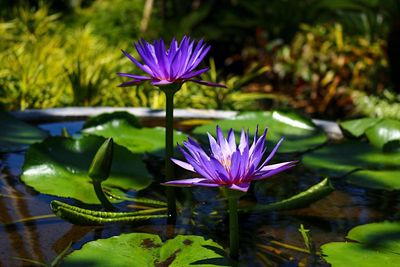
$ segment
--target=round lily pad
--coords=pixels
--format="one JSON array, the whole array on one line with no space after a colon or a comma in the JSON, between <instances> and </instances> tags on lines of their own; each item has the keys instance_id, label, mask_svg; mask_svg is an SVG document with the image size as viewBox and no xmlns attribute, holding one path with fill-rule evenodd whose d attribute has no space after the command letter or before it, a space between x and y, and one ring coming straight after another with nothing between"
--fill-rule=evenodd
<instances>
[{"instance_id":1,"label":"round lily pad","mask_svg":"<svg viewBox=\"0 0 400 267\"><path fill-rule=\"evenodd\" d=\"M137 128L132 126L132 124L125 120L112 120L101 124L83 129L82 132L88 134L102 136L107 138L112 137L115 143L125 147L135 153L143 153L145 152L162 156L164 156L165 144L165 128L158 127L154 128ZM186 139L186 135L178 131L174 131L174 142L180 143Z\"/></svg>"},{"instance_id":2,"label":"round lily pad","mask_svg":"<svg viewBox=\"0 0 400 267\"><path fill-rule=\"evenodd\" d=\"M32 145L27 151L21 179L28 185L42 193L65 197L69 197L74 198L86 203L98 204L99 202L95 194L91 180L87 174L91 162L97 150L104 141L104 138L96 136L86 136L79 139L74 139L59 137L51 137L40 143ZM142 160L142 154L135 154L123 147L118 145L114 145L114 154L110 177L103 184L103 188L110 190L119 189L131 189L140 190L145 188L150 185L152 179L146 168Z\"/></svg>"},{"instance_id":3,"label":"round lily pad","mask_svg":"<svg viewBox=\"0 0 400 267\"><path fill-rule=\"evenodd\" d=\"M357 119L345 121L340 123L340 127L349 135L355 137L360 137L365 134L365 131L369 128L373 126L378 123L381 119L377 118L360 118L362 119Z\"/></svg>"},{"instance_id":4,"label":"round lily pad","mask_svg":"<svg viewBox=\"0 0 400 267\"><path fill-rule=\"evenodd\" d=\"M159 236L145 233L132 233L128 234L124 234L106 239L101 239L87 243L79 250L73 252L65 258L61 266L95 266L99 267L118 266L140 267L167 266L171 267L192 266L229 266L227 260L219 252L223 252L222 247L211 240L205 240L202 236L183 235L179 235L174 238L163 243ZM99 255L108 255L106 258Z\"/></svg>"},{"instance_id":5,"label":"round lily pad","mask_svg":"<svg viewBox=\"0 0 400 267\"><path fill-rule=\"evenodd\" d=\"M349 233L347 238L356 242L334 242L326 244L321 247L324 259L334 267L361 266L359 267L392 266L398 266L400 259L400 222L382 222L380 223L373 223L355 227Z\"/></svg>"},{"instance_id":6,"label":"round lily pad","mask_svg":"<svg viewBox=\"0 0 400 267\"><path fill-rule=\"evenodd\" d=\"M331 176L343 176L352 172L346 178L349 182L363 187L384 189L393 190L399 188L400 166L400 153L396 152L389 153L385 153L369 144L364 142L356 141L349 141L338 144L331 144L304 155L302 161L305 166L314 170L321 174Z\"/></svg>"},{"instance_id":7,"label":"round lily pad","mask_svg":"<svg viewBox=\"0 0 400 267\"><path fill-rule=\"evenodd\" d=\"M242 129L249 130L250 134L254 134L257 124L261 132L268 126L267 143L271 147L278 142L281 137L285 138L278 152L283 153L302 152L316 147L326 142L328 138L324 131L320 129L309 119L294 112L284 111L274 111L272 112L250 112L242 113L232 119L218 120L208 124L197 127L193 132L199 139L204 141L208 140L206 133L209 132L210 134L215 135L215 129L218 124L226 133L231 128L238 134Z\"/></svg>"},{"instance_id":8,"label":"round lily pad","mask_svg":"<svg viewBox=\"0 0 400 267\"><path fill-rule=\"evenodd\" d=\"M0 111L0 124L2 128L0 132L0 152L9 152L18 151L24 149L33 143L40 142L48 136L48 133L34 126L19 120L6 112Z\"/></svg>"},{"instance_id":9,"label":"round lily pad","mask_svg":"<svg viewBox=\"0 0 400 267\"><path fill-rule=\"evenodd\" d=\"M376 189L391 190L400 190L400 170L361 170L350 174L346 177L346 181L352 184L359 185L357 186L372 188Z\"/></svg>"},{"instance_id":10,"label":"round lily pad","mask_svg":"<svg viewBox=\"0 0 400 267\"><path fill-rule=\"evenodd\" d=\"M366 131L366 135L369 141L376 147L382 149L386 143L397 140L398 142L400 139L400 121L388 119L384 119L376 124L372 127L371 127Z\"/></svg>"}]
</instances>

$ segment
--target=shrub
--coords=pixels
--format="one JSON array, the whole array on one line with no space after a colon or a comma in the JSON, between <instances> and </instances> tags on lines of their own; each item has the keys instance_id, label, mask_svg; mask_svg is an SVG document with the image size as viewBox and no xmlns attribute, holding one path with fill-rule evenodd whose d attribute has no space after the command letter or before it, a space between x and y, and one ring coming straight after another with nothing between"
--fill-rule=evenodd
<instances>
[{"instance_id":1,"label":"shrub","mask_svg":"<svg viewBox=\"0 0 400 267\"><path fill-rule=\"evenodd\" d=\"M388 85L388 71L387 62L382 48L386 44L382 39L371 42L362 37L343 36L341 24L329 24L327 25L319 25L314 27L303 25L300 32L296 35L290 45L285 45L277 49L272 58L272 72L268 75L275 90L286 95L289 99L289 103L296 108L300 108L313 115L334 118L346 116L354 107L351 92L355 90L367 93L374 93L382 91Z\"/></svg>"}]
</instances>

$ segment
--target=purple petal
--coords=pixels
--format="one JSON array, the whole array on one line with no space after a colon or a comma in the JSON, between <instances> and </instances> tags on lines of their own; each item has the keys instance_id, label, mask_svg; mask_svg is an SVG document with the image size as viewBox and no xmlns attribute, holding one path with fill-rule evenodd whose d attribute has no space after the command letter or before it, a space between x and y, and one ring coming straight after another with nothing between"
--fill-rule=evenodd
<instances>
[{"instance_id":1,"label":"purple petal","mask_svg":"<svg viewBox=\"0 0 400 267\"><path fill-rule=\"evenodd\" d=\"M143 82L143 80L130 80L132 81L125 82L117 86L120 87L127 87L135 85L137 85Z\"/></svg>"},{"instance_id":2,"label":"purple petal","mask_svg":"<svg viewBox=\"0 0 400 267\"><path fill-rule=\"evenodd\" d=\"M209 51L211 47L212 46L208 46L203 50L202 48L201 54L197 56L195 60L191 65L190 67L189 65L188 71L190 71L196 68L202 61Z\"/></svg>"},{"instance_id":3,"label":"purple petal","mask_svg":"<svg viewBox=\"0 0 400 267\"><path fill-rule=\"evenodd\" d=\"M163 185L180 186L190 186L194 184L195 183L208 181L204 178L189 178L191 179L186 179L178 180L168 181L164 183L161 184Z\"/></svg>"},{"instance_id":4,"label":"purple petal","mask_svg":"<svg viewBox=\"0 0 400 267\"><path fill-rule=\"evenodd\" d=\"M211 157L210 159L213 168L211 169L215 170L216 174L217 174L216 177L219 178L220 182L223 183L228 183L231 181L229 177L229 175L227 171L221 163L221 162L216 159L213 157Z\"/></svg>"},{"instance_id":5,"label":"purple petal","mask_svg":"<svg viewBox=\"0 0 400 267\"><path fill-rule=\"evenodd\" d=\"M237 184L233 184L228 187L230 189L236 190L244 192L247 192L249 188L250 184L249 182L245 182L243 183Z\"/></svg>"},{"instance_id":6,"label":"purple petal","mask_svg":"<svg viewBox=\"0 0 400 267\"><path fill-rule=\"evenodd\" d=\"M296 161L287 161L289 162L285 162L269 165L265 166L261 169L259 170L262 171L269 171L280 168L287 165L294 165L298 162Z\"/></svg>"},{"instance_id":7,"label":"purple petal","mask_svg":"<svg viewBox=\"0 0 400 267\"><path fill-rule=\"evenodd\" d=\"M243 152L243 151L248 145L248 135L246 135L244 129L242 129L240 141L239 147L238 147L241 152Z\"/></svg>"},{"instance_id":8,"label":"purple petal","mask_svg":"<svg viewBox=\"0 0 400 267\"><path fill-rule=\"evenodd\" d=\"M208 67L206 68L191 72L185 74L180 77L182 79L189 79L200 75L208 71L209 69Z\"/></svg>"},{"instance_id":9,"label":"purple petal","mask_svg":"<svg viewBox=\"0 0 400 267\"><path fill-rule=\"evenodd\" d=\"M267 178L272 176L283 171L295 166L296 161L291 161L293 162L287 162L287 164L272 170L266 171L258 171L254 177L253 176L253 180L259 180Z\"/></svg>"},{"instance_id":10,"label":"purple petal","mask_svg":"<svg viewBox=\"0 0 400 267\"><path fill-rule=\"evenodd\" d=\"M228 133L227 140L229 145L232 152L236 150L236 142L234 132L232 128L231 128Z\"/></svg>"},{"instance_id":11,"label":"purple petal","mask_svg":"<svg viewBox=\"0 0 400 267\"><path fill-rule=\"evenodd\" d=\"M155 48L156 56L158 60L158 65L163 76L162 78L167 79L171 78L170 77L169 72L170 71L169 66L169 62L166 54L166 50L164 42L161 38L157 45L155 43Z\"/></svg>"},{"instance_id":12,"label":"purple petal","mask_svg":"<svg viewBox=\"0 0 400 267\"><path fill-rule=\"evenodd\" d=\"M240 158L241 153L240 150L237 150L232 154L231 159L231 171L230 169L231 177L232 181L236 181L240 180L239 174L241 166L241 156Z\"/></svg>"},{"instance_id":13,"label":"purple petal","mask_svg":"<svg viewBox=\"0 0 400 267\"><path fill-rule=\"evenodd\" d=\"M223 160L223 155L220 146L219 146L214 138L211 134L207 133L209 140L211 151L213 156L219 160Z\"/></svg>"},{"instance_id":14,"label":"purple petal","mask_svg":"<svg viewBox=\"0 0 400 267\"><path fill-rule=\"evenodd\" d=\"M227 88L226 86L221 84L209 82L201 80L197 80L189 79L186 81L194 82L199 84L208 86L212 87L216 87Z\"/></svg>"},{"instance_id":15,"label":"purple petal","mask_svg":"<svg viewBox=\"0 0 400 267\"><path fill-rule=\"evenodd\" d=\"M135 43L135 45L136 49L141 57L144 63L150 68L153 73L153 77L161 78L162 74L159 69L158 64L158 62L154 52L154 47L150 44L143 40L141 41L143 42Z\"/></svg>"},{"instance_id":16,"label":"purple petal","mask_svg":"<svg viewBox=\"0 0 400 267\"><path fill-rule=\"evenodd\" d=\"M145 72L149 74L150 76L154 76L153 72L144 66L140 63L128 53L123 50L121 50L126 57L128 57L131 61Z\"/></svg>"},{"instance_id":17,"label":"purple petal","mask_svg":"<svg viewBox=\"0 0 400 267\"><path fill-rule=\"evenodd\" d=\"M172 83L171 81L163 80L159 81L155 81L151 82L152 85L159 86L168 85Z\"/></svg>"},{"instance_id":18,"label":"purple petal","mask_svg":"<svg viewBox=\"0 0 400 267\"><path fill-rule=\"evenodd\" d=\"M171 162L172 161L177 165L185 169L190 171L195 172L194 168L193 167L193 166L188 163L177 159L171 158Z\"/></svg>"},{"instance_id":19,"label":"purple petal","mask_svg":"<svg viewBox=\"0 0 400 267\"><path fill-rule=\"evenodd\" d=\"M131 74L127 73L123 73L119 72L116 74L123 77L127 77L140 80L151 80L151 77L144 76Z\"/></svg>"},{"instance_id":20,"label":"purple petal","mask_svg":"<svg viewBox=\"0 0 400 267\"><path fill-rule=\"evenodd\" d=\"M281 138L276 145L267 158L259 167L258 170L259 170L267 164L272 158L276 152L280 145L284 139L285 138Z\"/></svg>"}]
</instances>

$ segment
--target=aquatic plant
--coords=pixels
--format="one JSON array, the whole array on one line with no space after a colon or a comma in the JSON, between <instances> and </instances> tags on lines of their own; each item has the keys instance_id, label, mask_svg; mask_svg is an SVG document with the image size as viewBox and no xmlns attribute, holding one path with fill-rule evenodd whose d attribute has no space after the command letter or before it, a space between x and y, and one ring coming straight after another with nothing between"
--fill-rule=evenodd
<instances>
[{"instance_id":1,"label":"aquatic plant","mask_svg":"<svg viewBox=\"0 0 400 267\"><path fill-rule=\"evenodd\" d=\"M157 86L165 93L166 99L166 120L165 125L166 129L165 142L166 155L165 168L165 178L167 182L173 178L173 166L169 158L173 157L173 121L174 95L181 87L184 82L189 81L210 86L219 87L224 87L224 85L214 83L195 79L194 78L208 71L208 67L199 70L195 70L210 50L210 46L205 44L201 39L195 47L195 42L185 35L179 44L174 38L167 50L163 40L155 40L153 45L143 40L135 43L136 49L145 64L142 64L129 54L123 50L122 51L130 60L149 76L146 76L119 72L118 75L125 77L131 78L131 80L120 84L120 87L132 86L147 81L151 81L151 84ZM169 214L173 217L176 215L176 211L174 191L168 187L167 192Z\"/></svg>"},{"instance_id":2,"label":"aquatic plant","mask_svg":"<svg viewBox=\"0 0 400 267\"><path fill-rule=\"evenodd\" d=\"M226 138L224 138L221 128L217 125L216 129L217 135L217 140L208 133L211 153L209 156L197 142L190 138L183 143L186 150L180 146L180 150L188 162L181 161L177 159L171 159L174 163L187 170L197 173L203 177L171 181L162 184L172 186L190 186L223 187L229 203L230 256L234 259L238 259L239 240L238 231L238 226L237 203L240 196L236 191L246 192L249 188L251 181L261 180L281 172L294 166L297 161L291 161L267 165L275 154L283 139L280 140L266 159L262 163L262 159L266 150L264 145L267 132L267 127L258 139L258 128L257 128L252 145L249 144L249 134L242 129L239 146L237 146L234 133L232 129L230 129Z\"/></svg>"},{"instance_id":3,"label":"aquatic plant","mask_svg":"<svg viewBox=\"0 0 400 267\"><path fill-rule=\"evenodd\" d=\"M294 166L297 161L291 161L269 165L268 164L276 152L284 138L279 141L267 158L261 163L265 150L264 144L267 132L267 127L259 138L256 130L252 145L249 144L249 134L242 130L239 144L237 147L233 129L230 129L225 139L221 129L218 125L216 129L217 135L217 140L208 133L211 155L207 155L203 148L195 141L189 137L188 141L183 143L187 151L180 146L180 150L188 162L184 162L177 159L172 159L173 162L181 167L190 171L195 172L202 176L201 178L195 178L180 180L168 181L163 185L180 186L193 186L218 187L223 186L229 189L247 192L251 182L267 178Z\"/></svg>"},{"instance_id":4,"label":"aquatic plant","mask_svg":"<svg viewBox=\"0 0 400 267\"><path fill-rule=\"evenodd\" d=\"M133 79L121 84L122 87L135 85L150 80L153 85L159 86L175 84L180 87L181 84L187 81L195 82L201 84L217 87L225 87L224 85L195 79L194 78L208 71L208 67L199 70L195 70L202 61L209 51L211 47L200 40L195 47L195 42L185 35L179 44L174 38L167 50L163 40L155 40L153 45L143 40L135 43L136 49L145 64L142 64L124 50L122 51L129 59L149 76L145 76L119 72L118 75Z\"/></svg>"}]
</instances>

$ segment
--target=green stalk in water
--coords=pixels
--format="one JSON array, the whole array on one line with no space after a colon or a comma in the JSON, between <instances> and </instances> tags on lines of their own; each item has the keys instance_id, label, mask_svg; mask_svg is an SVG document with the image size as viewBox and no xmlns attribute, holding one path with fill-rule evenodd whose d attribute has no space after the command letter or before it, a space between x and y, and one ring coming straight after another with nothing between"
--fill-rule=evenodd
<instances>
[{"instance_id":1,"label":"green stalk in water","mask_svg":"<svg viewBox=\"0 0 400 267\"><path fill-rule=\"evenodd\" d=\"M239 236L238 217L237 206L238 198L233 196L229 196L228 198L229 212L229 236L230 252L230 258L237 261L239 258Z\"/></svg>"},{"instance_id":2,"label":"green stalk in water","mask_svg":"<svg viewBox=\"0 0 400 267\"><path fill-rule=\"evenodd\" d=\"M180 89L181 85L179 84L171 84L171 85L160 87L165 94L166 98L166 108L165 131L165 182L173 180L174 176L174 171L172 159L174 150L173 140L174 120L173 114L174 108L174 94ZM166 190L167 199L168 207L168 213L171 218L172 219L176 218L176 205L175 190L171 187L167 187Z\"/></svg>"}]
</instances>

